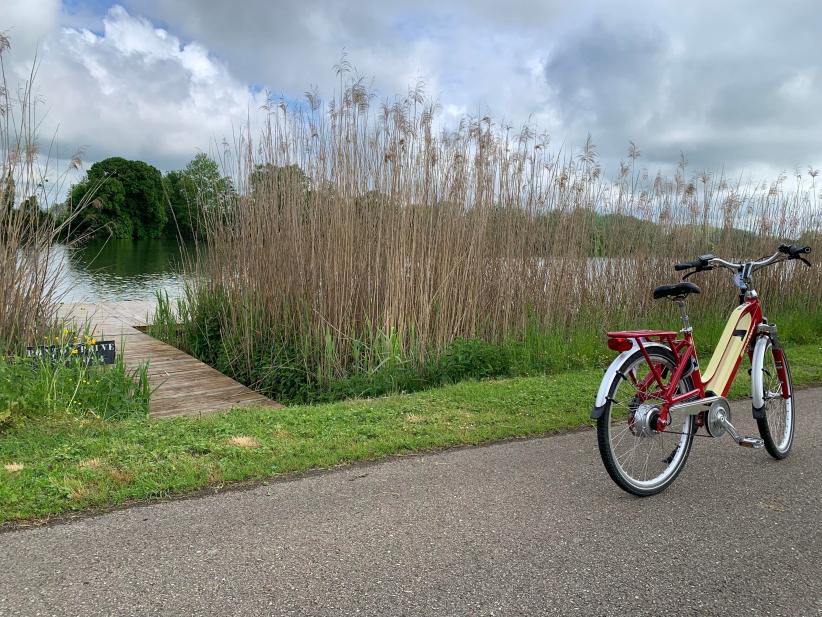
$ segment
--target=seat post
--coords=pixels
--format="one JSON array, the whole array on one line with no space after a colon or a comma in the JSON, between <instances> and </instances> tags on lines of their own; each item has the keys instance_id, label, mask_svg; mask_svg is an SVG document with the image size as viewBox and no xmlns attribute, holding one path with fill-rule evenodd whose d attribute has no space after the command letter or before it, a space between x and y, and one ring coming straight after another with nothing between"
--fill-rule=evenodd
<instances>
[{"instance_id":1,"label":"seat post","mask_svg":"<svg viewBox=\"0 0 822 617\"><path fill-rule=\"evenodd\" d=\"M681 296L678 296L672 299L678 306L680 310L681 318L683 323L683 327L681 331L684 333L692 331L689 321L685 306L685 295Z\"/></svg>"}]
</instances>

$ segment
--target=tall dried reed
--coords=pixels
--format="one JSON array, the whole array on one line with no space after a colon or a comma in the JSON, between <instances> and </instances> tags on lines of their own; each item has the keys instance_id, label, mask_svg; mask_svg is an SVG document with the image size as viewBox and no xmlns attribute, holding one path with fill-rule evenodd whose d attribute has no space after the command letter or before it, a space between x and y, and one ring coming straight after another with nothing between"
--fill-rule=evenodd
<instances>
[{"instance_id":1,"label":"tall dried reed","mask_svg":"<svg viewBox=\"0 0 822 617\"><path fill-rule=\"evenodd\" d=\"M49 156L41 154L38 139L37 101L33 91L34 69L25 83L11 91L6 78L4 57L10 48L10 40L0 32L0 354L19 350L21 346L32 341L51 325L56 315L61 269L52 254L52 246L62 230L46 212L51 197L59 188L49 188ZM79 159L73 157L72 164L79 165Z\"/></svg>"},{"instance_id":2,"label":"tall dried reed","mask_svg":"<svg viewBox=\"0 0 822 617\"><path fill-rule=\"evenodd\" d=\"M650 174L641 167L640 150L632 143L615 177L605 178L592 140L576 151L551 149L549 137L526 126L517 131L488 117L466 118L455 128L442 128L436 104L426 100L421 88L377 105L361 79L350 78L342 66L340 93L326 104L308 92L305 105L274 101L265 108L266 126L258 139L247 135L225 155L237 179L237 200L207 223L207 239L183 314L189 334L182 344L234 374L287 399L283 375L320 386L358 374L378 371L387 361L420 367L446 352L455 339L479 339L493 343L514 341L538 347L545 336L565 341L582 330L597 336L610 327L668 321L674 313L651 300L651 287L674 280L673 261L712 251L727 258L751 258L771 253L781 241L800 238L816 246L820 233L814 174L755 185L707 172L691 171L683 158L672 177ZM816 306L820 299L820 268L780 267L764 273L757 281L769 312L780 313L797 306ZM691 304L698 324L725 312L733 305L735 294L725 277L703 274L704 294ZM574 354L560 343L533 353Z\"/></svg>"}]
</instances>

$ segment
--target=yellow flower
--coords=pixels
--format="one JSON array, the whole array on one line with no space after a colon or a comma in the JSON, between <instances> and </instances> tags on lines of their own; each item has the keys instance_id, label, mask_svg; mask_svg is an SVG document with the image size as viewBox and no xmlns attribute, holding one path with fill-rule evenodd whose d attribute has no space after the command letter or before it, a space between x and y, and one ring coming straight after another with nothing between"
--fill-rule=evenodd
<instances>
[{"instance_id":1,"label":"yellow flower","mask_svg":"<svg viewBox=\"0 0 822 617\"><path fill-rule=\"evenodd\" d=\"M92 345L95 345L97 341L95 341L97 340L93 338L88 342Z\"/></svg>"},{"instance_id":2,"label":"yellow flower","mask_svg":"<svg viewBox=\"0 0 822 617\"><path fill-rule=\"evenodd\" d=\"M69 330L68 329L64 329L63 332L64 336L65 335L69 334Z\"/></svg>"},{"instance_id":3,"label":"yellow flower","mask_svg":"<svg viewBox=\"0 0 822 617\"><path fill-rule=\"evenodd\" d=\"M71 355L75 355L78 354L78 350L75 348L76 349L72 349L71 354Z\"/></svg>"}]
</instances>

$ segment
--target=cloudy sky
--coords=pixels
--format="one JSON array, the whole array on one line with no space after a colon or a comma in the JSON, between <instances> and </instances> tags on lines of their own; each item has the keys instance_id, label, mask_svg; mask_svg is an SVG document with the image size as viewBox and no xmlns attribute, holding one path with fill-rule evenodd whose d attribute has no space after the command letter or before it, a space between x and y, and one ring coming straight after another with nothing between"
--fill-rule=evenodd
<instances>
[{"instance_id":1,"label":"cloudy sky","mask_svg":"<svg viewBox=\"0 0 822 617\"><path fill-rule=\"evenodd\" d=\"M422 77L428 94L440 100L446 119L486 113L515 125L530 120L551 133L554 144L579 145L591 133L609 173L633 139L642 153L641 162L653 171L675 161L683 151L693 167L770 176L781 170L822 166L822 8L816 1L714 0L667 1L549 0L417 0L410 2L339 0L122 0L115 4L100 0L0 0L0 27L12 40L13 50L6 64L12 81L26 76L36 51L40 62L36 89L44 102L43 134L59 130L60 157L85 144L87 163L114 155L145 160L165 170L182 167L196 151L204 151L258 111L266 90L297 99L313 85L330 94L336 80L333 68L344 49L360 73L368 75L382 97L404 92Z\"/></svg>"}]
</instances>

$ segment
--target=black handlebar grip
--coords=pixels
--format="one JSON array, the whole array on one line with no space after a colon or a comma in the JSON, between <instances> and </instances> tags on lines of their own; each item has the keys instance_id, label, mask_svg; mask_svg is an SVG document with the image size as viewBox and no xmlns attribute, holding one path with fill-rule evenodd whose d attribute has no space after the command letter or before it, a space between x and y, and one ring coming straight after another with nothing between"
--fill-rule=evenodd
<instances>
[{"instance_id":1,"label":"black handlebar grip","mask_svg":"<svg viewBox=\"0 0 822 617\"><path fill-rule=\"evenodd\" d=\"M706 253L708 254L701 255L696 259L689 262L680 263L674 265L674 269L678 271L694 268L706 269L710 262L715 256L711 253Z\"/></svg>"},{"instance_id":2,"label":"black handlebar grip","mask_svg":"<svg viewBox=\"0 0 822 617\"><path fill-rule=\"evenodd\" d=\"M790 245L786 244L781 244L778 249L779 251L792 257L794 257L800 254L805 254L811 252L811 247L807 246L802 246L794 244Z\"/></svg>"}]
</instances>

